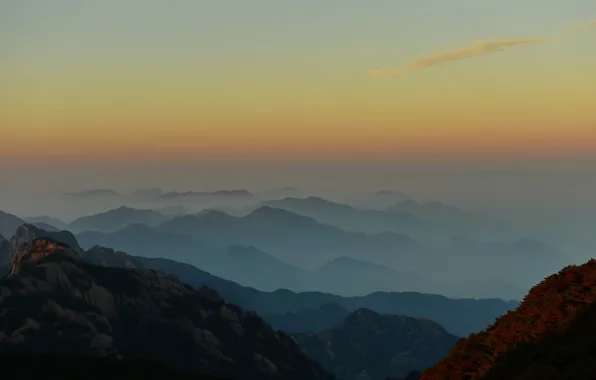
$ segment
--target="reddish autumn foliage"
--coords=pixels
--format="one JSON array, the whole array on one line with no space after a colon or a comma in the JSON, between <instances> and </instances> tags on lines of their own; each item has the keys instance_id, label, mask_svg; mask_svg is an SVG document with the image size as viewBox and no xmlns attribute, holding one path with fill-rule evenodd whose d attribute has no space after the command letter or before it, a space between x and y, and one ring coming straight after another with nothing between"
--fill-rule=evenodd
<instances>
[{"instance_id":1,"label":"reddish autumn foliage","mask_svg":"<svg viewBox=\"0 0 596 380\"><path fill-rule=\"evenodd\" d=\"M596 328L589 327L595 323L588 323L590 316L596 315L596 259L580 266L569 266L557 273L550 276L531 289L519 307L498 318L495 323L479 334L471 334L468 338L459 340L444 359L421 374L420 380L465 380L505 378L509 379L520 378L522 371L529 378L554 379L559 378L562 366L567 366L569 371L572 364L574 373L581 370L585 374L586 367L569 360L569 352L573 351L574 358L594 355L594 345ZM587 336L577 331L589 329L592 333L583 342L577 343L577 337ZM592 365L593 371L596 372L596 366Z\"/></svg>"}]
</instances>

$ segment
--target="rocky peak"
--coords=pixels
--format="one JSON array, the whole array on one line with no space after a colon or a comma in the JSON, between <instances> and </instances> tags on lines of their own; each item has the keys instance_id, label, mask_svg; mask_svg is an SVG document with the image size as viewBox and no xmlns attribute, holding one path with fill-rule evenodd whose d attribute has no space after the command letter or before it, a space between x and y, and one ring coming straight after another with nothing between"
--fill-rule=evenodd
<instances>
[{"instance_id":1,"label":"rocky peak","mask_svg":"<svg viewBox=\"0 0 596 380\"><path fill-rule=\"evenodd\" d=\"M18 273L24 262L36 262L41 258L58 251L74 256L78 256L82 250L78 244L75 237L68 231L52 232L45 231L31 224L22 224L17 230L8 243L3 244L0 240L0 278Z\"/></svg>"},{"instance_id":2,"label":"rocky peak","mask_svg":"<svg viewBox=\"0 0 596 380\"><path fill-rule=\"evenodd\" d=\"M12 263L9 274L10 276L17 275L25 264L34 264L46 257L58 253L64 254L73 257L77 257L78 254L67 246L50 238L35 238L29 243L26 242L11 251Z\"/></svg>"}]
</instances>

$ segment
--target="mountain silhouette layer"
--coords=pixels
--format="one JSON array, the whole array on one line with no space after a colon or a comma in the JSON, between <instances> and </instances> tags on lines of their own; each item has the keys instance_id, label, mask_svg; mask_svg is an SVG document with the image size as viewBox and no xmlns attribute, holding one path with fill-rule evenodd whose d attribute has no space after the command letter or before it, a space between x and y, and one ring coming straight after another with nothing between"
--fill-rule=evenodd
<instances>
[{"instance_id":1,"label":"mountain silhouette layer","mask_svg":"<svg viewBox=\"0 0 596 380\"><path fill-rule=\"evenodd\" d=\"M151 269L177 275L183 282L195 287L208 286L218 291L225 299L246 309L255 311L279 328L291 326L292 332L312 331L314 326L323 329L339 323L345 315L341 313L327 313L328 309L321 310L324 317L314 324L308 315L312 313L318 314L317 309L329 304L337 304L349 312L362 308L367 308L379 313L403 315L434 320L442 325L450 332L459 336L465 336L472 332L478 332L506 311L518 305L515 301L508 302L498 299L451 299L438 295L409 292L398 293L378 292L356 297L346 297L320 292L293 292L286 289L281 289L271 292L260 291L213 275L191 265L164 258L149 258L130 255L107 248L95 246L84 253L86 259L96 264L121 267Z\"/></svg>"}]
</instances>

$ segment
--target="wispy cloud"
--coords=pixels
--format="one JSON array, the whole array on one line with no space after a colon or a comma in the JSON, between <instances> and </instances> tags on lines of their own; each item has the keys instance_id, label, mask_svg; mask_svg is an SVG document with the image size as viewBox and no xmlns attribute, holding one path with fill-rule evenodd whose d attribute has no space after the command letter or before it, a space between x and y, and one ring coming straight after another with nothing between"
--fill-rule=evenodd
<instances>
[{"instance_id":1,"label":"wispy cloud","mask_svg":"<svg viewBox=\"0 0 596 380\"><path fill-rule=\"evenodd\" d=\"M569 26L568 28L569 30L578 31L596 31L596 19L592 19L594 20L591 20L586 23L574 25Z\"/></svg>"},{"instance_id":2,"label":"wispy cloud","mask_svg":"<svg viewBox=\"0 0 596 380\"><path fill-rule=\"evenodd\" d=\"M512 47L545 43L552 41L555 38L529 38L525 39L500 39L482 40L474 42L471 46L450 51L438 53L412 61L404 70L370 70L368 74L378 76L394 76L403 74L407 72L421 70L434 66L473 57L480 56L502 51Z\"/></svg>"}]
</instances>

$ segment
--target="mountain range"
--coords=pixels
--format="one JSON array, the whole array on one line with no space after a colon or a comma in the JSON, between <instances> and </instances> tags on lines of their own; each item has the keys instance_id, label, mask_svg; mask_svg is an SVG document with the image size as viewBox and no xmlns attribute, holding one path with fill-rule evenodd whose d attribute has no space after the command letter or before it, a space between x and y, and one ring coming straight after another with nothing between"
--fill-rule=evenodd
<instances>
[{"instance_id":1,"label":"mountain range","mask_svg":"<svg viewBox=\"0 0 596 380\"><path fill-rule=\"evenodd\" d=\"M431 288L431 282L423 277L414 273L400 272L378 265L347 257L340 257L329 261L319 268L308 270L284 262L272 255L249 245L231 245L227 247L218 247L204 243L195 238L177 233L164 232L141 224L134 224L114 233L85 232L78 234L77 238L85 248L90 248L96 245L110 247L137 255L152 257L162 256L166 253L168 258L192 264L214 274L249 286L268 291L283 288L297 291L316 290L343 295L361 295L380 290L389 291L422 290ZM360 281L354 282L354 277Z\"/></svg>"},{"instance_id":2,"label":"mountain range","mask_svg":"<svg viewBox=\"0 0 596 380\"><path fill-rule=\"evenodd\" d=\"M0 316L0 354L34 356L48 354L69 357L86 356L149 360L167 364L172 369L188 373L239 379L332 379L330 375L305 355L293 339L286 334L275 331L258 316L226 302L213 290L203 287L197 291L169 275L144 269L127 269L93 265L86 262L75 249L48 237L40 238L31 234L27 226L20 229L10 242L22 242L11 255L17 259L13 263L10 276L0 282L1 305L3 312Z\"/></svg>"},{"instance_id":3,"label":"mountain range","mask_svg":"<svg viewBox=\"0 0 596 380\"><path fill-rule=\"evenodd\" d=\"M194 215L167 214L156 210L121 207L79 218L67 227L72 231L78 232L77 237L85 249L96 245L112 247L133 254L151 257L163 256L195 265L216 275L262 290L285 288L296 291L314 290L345 295L363 295L375 291L418 291L426 293L438 293L451 297L466 297L520 299L534 283L561 266L565 260L555 249L535 240L524 238L509 243L496 241L478 241L463 237L453 237L445 242L421 245L407 235L389 232L374 234L347 231L289 211L268 206L260 206L244 216L235 216L216 210L206 210ZM33 224L45 230L60 230L49 217L41 217ZM11 217L0 217L0 223L12 225L12 229L25 221L13 215L5 214ZM339 265L345 259L355 265ZM474 267L475 271L466 271L465 266ZM254 270L241 270L245 266ZM534 264L538 258L541 265Z\"/></svg>"},{"instance_id":4,"label":"mountain range","mask_svg":"<svg viewBox=\"0 0 596 380\"><path fill-rule=\"evenodd\" d=\"M162 258L136 257L107 248L95 247L86 251L80 247L74 235L66 231L44 231L30 224L19 227L11 239L0 238L0 255L9 273L0 283L0 326L0 357L52 354L67 361L80 355L122 358L125 362L142 359L165 364L173 371L246 379L332 379L332 372L340 380L361 379L380 380L392 375L402 379L468 379L472 380L593 378L596 374L593 364L596 305L596 259L580 266L569 266L533 287L521 304L492 300L452 300L442 297L417 293L374 293L364 297L341 297L317 292L297 293L286 290L263 292L221 279L190 265ZM470 330L471 325L482 325L476 330ZM292 334L276 332L278 327Z\"/></svg>"},{"instance_id":5,"label":"mountain range","mask_svg":"<svg viewBox=\"0 0 596 380\"><path fill-rule=\"evenodd\" d=\"M286 210L301 215L313 218L320 222L338 227L346 231L357 232L378 233L388 231L401 232L429 230L429 225L419 218L408 212L385 212L374 210L359 209L349 205L335 202L313 196L305 198L287 198L280 200L274 200L263 202L264 205Z\"/></svg>"},{"instance_id":6,"label":"mountain range","mask_svg":"<svg viewBox=\"0 0 596 380\"><path fill-rule=\"evenodd\" d=\"M262 206L243 217L235 217L222 212L214 211L198 216L185 216L173 219L157 227L158 231L182 234L194 237L199 240L212 245L225 247L231 245L251 245L272 254L286 262L301 266L321 265L333 258L347 255L375 262L389 261L396 262L420 259L421 247L418 243L406 235L393 233L370 234L347 232L336 227L320 223L312 218L295 214L291 212L266 206Z\"/></svg>"},{"instance_id":7,"label":"mountain range","mask_svg":"<svg viewBox=\"0 0 596 380\"><path fill-rule=\"evenodd\" d=\"M215 291L203 286L197 291L181 282L177 276L149 269L147 263L161 263L163 259L137 258L99 246L84 252L70 232L42 231L32 225L22 225L10 240L7 251L3 243L2 254L9 254L10 274L0 282L0 304L4 311L0 318L0 355L25 356L53 355L60 362L71 360L80 361L77 357L102 357L163 363L175 371L237 379L332 379L312 358L318 355L317 346L328 344L303 334L291 338L282 332L276 332L255 314L225 302ZM366 310L368 318L359 317L364 311L358 310L344 318L345 331L335 335L335 339L352 339L353 334L364 336L375 323L376 313ZM341 357L333 367L346 380L353 364L348 357ZM401 319L392 319L383 326L408 334ZM428 355L421 351L409 356L404 362L424 363ZM375 345L375 335L371 334L368 345ZM372 371L372 363L365 363L365 367Z\"/></svg>"},{"instance_id":8,"label":"mountain range","mask_svg":"<svg viewBox=\"0 0 596 380\"><path fill-rule=\"evenodd\" d=\"M353 297L346 297L320 292L304 292L298 293L283 289L270 292L265 292L242 286L234 282L222 279L188 264L178 262L170 259L133 256L107 248L93 247L83 254L87 260L96 264L129 268L139 268L156 270L177 275L184 282L194 287L208 286L214 289L227 300L249 310L254 310L277 327L293 332L303 332L330 327L340 322L347 314L340 311L329 313L329 309L326 305L333 304L338 305L349 313L360 308L367 308L379 313L404 315L435 320L455 335L462 336L479 331L501 314L518 305L515 301L507 302L497 299L476 300L472 299L451 299L441 296L418 293L394 293L376 292L365 296Z\"/></svg>"},{"instance_id":9,"label":"mountain range","mask_svg":"<svg viewBox=\"0 0 596 380\"><path fill-rule=\"evenodd\" d=\"M68 227L74 231L116 231L132 224L140 223L152 226L160 225L171 218L157 211L146 209L136 209L123 206L122 207L93 215L79 218L70 223Z\"/></svg>"}]
</instances>

